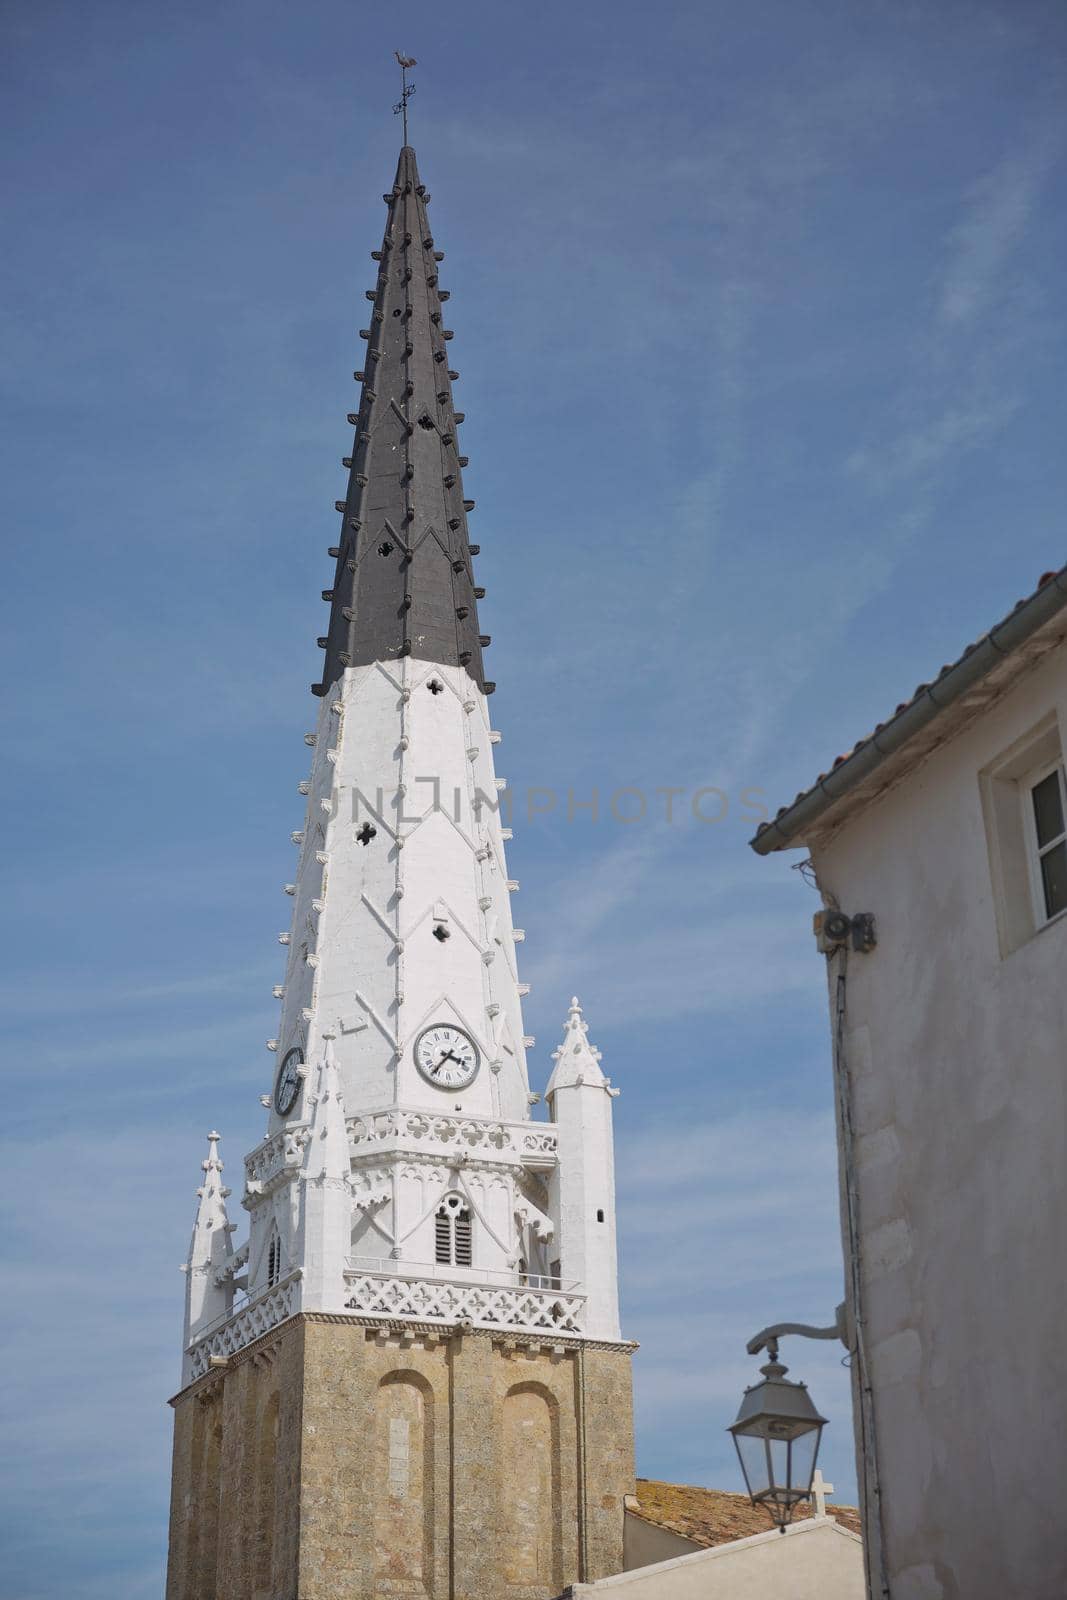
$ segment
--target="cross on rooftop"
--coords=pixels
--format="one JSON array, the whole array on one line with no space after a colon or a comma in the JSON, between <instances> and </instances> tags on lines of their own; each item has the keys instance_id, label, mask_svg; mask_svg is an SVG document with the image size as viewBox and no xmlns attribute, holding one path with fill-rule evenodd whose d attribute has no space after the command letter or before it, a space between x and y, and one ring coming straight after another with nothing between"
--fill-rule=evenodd
<instances>
[{"instance_id":1,"label":"cross on rooftop","mask_svg":"<svg viewBox=\"0 0 1067 1600\"><path fill-rule=\"evenodd\" d=\"M817 1468L813 1476L811 1492L815 1507L815 1516L822 1517L827 1516L826 1497L834 1493L834 1486L824 1480L821 1470Z\"/></svg>"}]
</instances>

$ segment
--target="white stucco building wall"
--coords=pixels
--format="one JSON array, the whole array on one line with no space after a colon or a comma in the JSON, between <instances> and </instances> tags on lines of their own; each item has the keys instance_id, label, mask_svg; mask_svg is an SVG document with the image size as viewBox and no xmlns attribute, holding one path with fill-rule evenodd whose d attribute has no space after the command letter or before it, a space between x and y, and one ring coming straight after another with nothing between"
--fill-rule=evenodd
<instances>
[{"instance_id":1,"label":"white stucco building wall","mask_svg":"<svg viewBox=\"0 0 1067 1600\"><path fill-rule=\"evenodd\" d=\"M853 1372L870 1384L870 1408L857 1405L857 1441L872 1550L872 1593L903 1600L1060 1600L1067 1591L1067 1539L1062 1528L1067 1452L1057 1378L1067 1313L1063 1244L1067 1212L1067 914L1046 920L1035 858L1030 785L1062 761L1067 719L1067 646L1063 608L1053 612L1032 638L892 754L857 790L846 787L783 843L807 845L826 905L876 917L877 947L865 954L845 946L828 958L831 1021L841 1046L836 1063L845 1252L856 1265L849 1296L860 1344Z\"/></svg>"},{"instance_id":2,"label":"white stucco building wall","mask_svg":"<svg viewBox=\"0 0 1067 1600\"><path fill-rule=\"evenodd\" d=\"M792 1524L782 1536L776 1529L590 1583L575 1584L569 1594L575 1599L604 1595L604 1600L862 1600L864 1589L862 1543L857 1535L841 1527L828 1516Z\"/></svg>"}]
</instances>

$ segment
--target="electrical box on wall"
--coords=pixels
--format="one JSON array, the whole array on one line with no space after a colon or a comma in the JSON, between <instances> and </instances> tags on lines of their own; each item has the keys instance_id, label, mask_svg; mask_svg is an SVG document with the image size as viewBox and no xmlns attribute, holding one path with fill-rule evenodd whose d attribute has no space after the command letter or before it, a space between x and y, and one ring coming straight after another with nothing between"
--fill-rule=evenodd
<instances>
[{"instance_id":1,"label":"electrical box on wall","mask_svg":"<svg viewBox=\"0 0 1067 1600\"><path fill-rule=\"evenodd\" d=\"M858 953L866 953L873 949L877 943L874 917L873 913L861 913L851 916L838 910L824 909L814 915L813 927L819 952L829 955L849 946Z\"/></svg>"}]
</instances>

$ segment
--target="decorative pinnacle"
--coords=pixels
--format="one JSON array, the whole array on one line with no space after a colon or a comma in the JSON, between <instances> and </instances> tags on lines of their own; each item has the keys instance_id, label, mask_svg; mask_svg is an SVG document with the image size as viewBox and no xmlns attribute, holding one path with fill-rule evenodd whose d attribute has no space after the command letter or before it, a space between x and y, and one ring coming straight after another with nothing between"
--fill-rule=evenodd
<instances>
[{"instance_id":1,"label":"decorative pinnacle","mask_svg":"<svg viewBox=\"0 0 1067 1600\"><path fill-rule=\"evenodd\" d=\"M600 1066L601 1052L588 1041L588 1029L578 997L572 996L562 1044L553 1052L554 1069L545 1095L551 1094L560 1088L588 1084L603 1087L608 1083Z\"/></svg>"},{"instance_id":2,"label":"decorative pinnacle","mask_svg":"<svg viewBox=\"0 0 1067 1600\"><path fill-rule=\"evenodd\" d=\"M587 1042L588 1029L578 997L572 995L566 1027L566 1034L564 1042L553 1054L553 1059L558 1059L570 1050L576 1054L583 1051L588 1053L595 1061L600 1062L601 1052Z\"/></svg>"},{"instance_id":3,"label":"decorative pinnacle","mask_svg":"<svg viewBox=\"0 0 1067 1600\"><path fill-rule=\"evenodd\" d=\"M347 1187L350 1179L347 1132L342 1090L333 1048L334 1034L328 1029L323 1032L323 1047L314 1094L309 1097L311 1110L309 1136L304 1163L306 1175L311 1178L336 1180Z\"/></svg>"},{"instance_id":4,"label":"decorative pinnacle","mask_svg":"<svg viewBox=\"0 0 1067 1600\"><path fill-rule=\"evenodd\" d=\"M226 1202L232 1191L222 1183L222 1163L218 1156L219 1133L213 1129L208 1135L209 1154L202 1164L205 1180L197 1190L198 1204L185 1267L187 1278L185 1332L186 1344L207 1323L229 1309L228 1291L221 1286L220 1274L225 1273L232 1256L231 1225L228 1220Z\"/></svg>"}]
</instances>

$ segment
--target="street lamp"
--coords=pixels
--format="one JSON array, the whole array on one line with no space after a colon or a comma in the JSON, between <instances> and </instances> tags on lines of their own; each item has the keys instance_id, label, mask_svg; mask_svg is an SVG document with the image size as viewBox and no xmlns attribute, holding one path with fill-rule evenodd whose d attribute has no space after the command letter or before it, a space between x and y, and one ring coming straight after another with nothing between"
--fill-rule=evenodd
<instances>
[{"instance_id":1,"label":"street lamp","mask_svg":"<svg viewBox=\"0 0 1067 1600\"><path fill-rule=\"evenodd\" d=\"M840 1307L834 1327L815 1328L799 1324L777 1324L752 1338L746 1347L753 1356L765 1348L770 1359L761 1369L762 1381L746 1389L736 1420L730 1427L751 1502L765 1507L780 1532L784 1533L798 1503L810 1497L822 1431L827 1420L819 1414L804 1384L786 1378L787 1368L778 1361L778 1339L788 1333L822 1339L839 1337L847 1344L844 1307Z\"/></svg>"}]
</instances>

